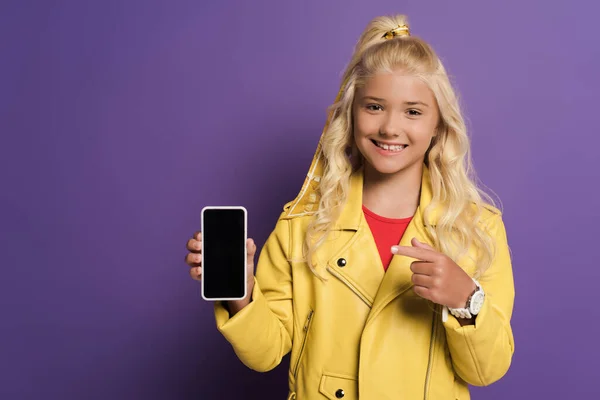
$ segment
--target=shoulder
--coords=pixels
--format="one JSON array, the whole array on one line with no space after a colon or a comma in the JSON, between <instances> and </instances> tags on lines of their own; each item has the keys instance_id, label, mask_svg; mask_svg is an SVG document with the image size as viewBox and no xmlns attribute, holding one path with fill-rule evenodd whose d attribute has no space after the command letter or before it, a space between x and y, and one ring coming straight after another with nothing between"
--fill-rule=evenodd
<instances>
[{"instance_id":1,"label":"shoulder","mask_svg":"<svg viewBox=\"0 0 600 400\"><path fill-rule=\"evenodd\" d=\"M482 213L485 219L489 218L498 217L502 217L502 211L496 207L492 205L485 203L484 202L481 206L482 210Z\"/></svg>"},{"instance_id":2,"label":"shoulder","mask_svg":"<svg viewBox=\"0 0 600 400\"><path fill-rule=\"evenodd\" d=\"M479 224L484 231L488 232L488 234L494 237L498 236L499 234L506 235L505 226L503 218L503 214L500 209L492 205L483 203L480 207L481 211L479 220Z\"/></svg>"},{"instance_id":3,"label":"shoulder","mask_svg":"<svg viewBox=\"0 0 600 400\"><path fill-rule=\"evenodd\" d=\"M299 207L295 200L285 204L281 210L277 218L276 227L278 234L288 236L290 240L296 239L305 235L308 226L313 219L316 210L308 210L307 207Z\"/></svg>"},{"instance_id":4,"label":"shoulder","mask_svg":"<svg viewBox=\"0 0 600 400\"><path fill-rule=\"evenodd\" d=\"M477 222L478 220L477 225L481 228L485 230L495 230L498 224L503 224L503 214L501 210L495 206L487 203L479 203L471 202L470 218L474 218Z\"/></svg>"},{"instance_id":5,"label":"shoulder","mask_svg":"<svg viewBox=\"0 0 600 400\"><path fill-rule=\"evenodd\" d=\"M281 209L280 219L292 220L301 219L308 217L309 218L314 215L317 210L318 206L318 202L314 199L298 199L298 198L284 204L282 211ZM307 201L312 200L314 201Z\"/></svg>"},{"instance_id":6,"label":"shoulder","mask_svg":"<svg viewBox=\"0 0 600 400\"><path fill-rule=\"evenodd\" d=\"M487 224L497 219L502 219L502 211L498 208L487 203L478 203L471 200L463 209L461 213L462 217L472 221L474 220L479 221L480 224ZM447 205L436 205L432 210L429 211L429 219L434 222L430 223L434 226L440 218L450 212Z\"/></svg>"}]
</instances>

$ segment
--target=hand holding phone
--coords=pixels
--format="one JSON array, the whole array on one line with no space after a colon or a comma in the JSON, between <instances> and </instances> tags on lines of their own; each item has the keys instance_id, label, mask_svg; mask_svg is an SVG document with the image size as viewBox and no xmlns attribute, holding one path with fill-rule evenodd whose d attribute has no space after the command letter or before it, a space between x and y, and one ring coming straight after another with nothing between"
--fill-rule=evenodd
<instances>
[{"instance_id":1,"label":"hand holding phone","mask_svg":"<svg viewBox=\"0 0 600 400\"><path fill-rule=\"evenodd\" d=\"M190 267L190 274L192 278L202 283L202 295L205 300L211 301L224 300L228 302L230 312L234 314L250 302L254 281L254 258L256 251L256 246L252 238L246 238L247 226L246 210L242 207L205 207L202 212L202 230L194 234L192 238L188 240L186 247L189 252L185 260Z\"/></svg>"}]
</instances>

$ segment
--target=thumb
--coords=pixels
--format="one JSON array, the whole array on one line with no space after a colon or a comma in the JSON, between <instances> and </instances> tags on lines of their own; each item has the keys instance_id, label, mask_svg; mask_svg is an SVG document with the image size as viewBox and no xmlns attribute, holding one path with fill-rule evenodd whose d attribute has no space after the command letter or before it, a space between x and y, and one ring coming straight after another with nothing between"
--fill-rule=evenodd
<instances>
[{"instance_id":1,"label":"thumb","mask_svg":"<svg viewBox=\"0 0 600 400\"><path fill-rule=\"evenodd\" d=\"M411 240L411 244L415 247L417 247L435 251L435 249L428 244L426 243L421 242L415 237Z\"/></svg>"},{"instance_id":2,"label":"thumb","mask_svg":"<svg viewBox=\"0 0 600 400\"><path fill-rule=\"evenodd\" d=\"M256 253L257 247L253 240L254 239L247 239L246 243L247 253L247 263L246 267L247 275L247 289L250 294L253 290L254 284L254 277L255 273L254 258Z\"/></svg>"},{"instance_id":3,"label":"thumb","mask_svg":"<svg viewBox=\"0 0 600 400\"><path fill-rule=\"evenodd\" d=\"M247 256L247 263L249 266L254 264L254 258L256 253L257 247L253 239L249 238L246 242Z\"/></svg>"}]
</instances>

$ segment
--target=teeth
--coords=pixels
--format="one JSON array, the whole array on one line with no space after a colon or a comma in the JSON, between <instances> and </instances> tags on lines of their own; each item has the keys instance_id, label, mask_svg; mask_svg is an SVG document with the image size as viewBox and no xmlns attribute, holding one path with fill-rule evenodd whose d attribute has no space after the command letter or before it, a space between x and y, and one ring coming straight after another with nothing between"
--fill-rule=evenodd
<instances>
[{"instance_id":1,"label":"teeth","mask_svg":"<svg viewBox=\"0 0 600 400\"><path fill-rule=\"evenodd\" d=\"M405 148L407 146L399 145L392 145L392 146L385 144L377 142L376 141L376 145L379 147L389 151L399 151Z\"/></svg>"}]
</instances>

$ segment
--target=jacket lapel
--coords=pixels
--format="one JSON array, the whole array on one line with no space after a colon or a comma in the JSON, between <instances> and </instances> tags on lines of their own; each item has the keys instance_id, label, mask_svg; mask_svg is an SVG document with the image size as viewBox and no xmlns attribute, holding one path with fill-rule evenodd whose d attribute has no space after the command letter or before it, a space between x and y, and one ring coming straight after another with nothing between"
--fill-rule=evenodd
<instances>
[{"instance_id":1,"label":"jacket lapel","mask_svg":"<svg viewBox=\"0 0 600 400\"><path fill-rule=\"evenodd\" d=\"M364 174L362 167L350 177L349 197L328 239L329 244L337 248L327 257L326 266L327 270L345 284L367 304L372 308L370 319L374 317L392 300L412 287L410 265L413 259L402 256L394 256L388 270L384 272L376 245L362 210L362 201ZM431 201L432 197L431 182L428 168L424 163L423 170L419 205L399 244L405 246L411 246L410 240L415 236L419 241L433 245L431 240L425 229L423 211Z\"/></svg>"},{"instance_id":2,"label":"jacket lapel","mask_svg":"<svg viewBox=\"0 0 600 400\"><path fill-rule=\"evenodd\" d=\"M361 168L351 175L349 189L349 196L335 225L330 234L328 241L339 244L336 249L327 260L326 265L328 271L346 285L371 308L384 275L383 268L380 263L372 262L372 260L379 260L379 254L362 211L362 197L364 174L364 170Z\"/></svg>"},{"instance_id":3,"label":"jacket lapel","mask_svg":"<svg viewBox=\"0 0 600 400\"><path fill-rule=\"evenodd\" d=\"M373 304L372 309L367 322L368 323L378 315L380 311L396 298L412 288L412 272L410 269L411 264L415 259L403 256L394 256L384 277ZM425 229L426 224L423 213L426 207L431 203L432 197L432 192L429 171L426 165L423 165L423 170L419 204L415 213L400 241L399 246L412 246L411 240L416 237L420 242L429 244L430 246L435 247L433 241ZM430 218L436 218L436 212L434 212Z\"/></svg>"}]
</instances>

